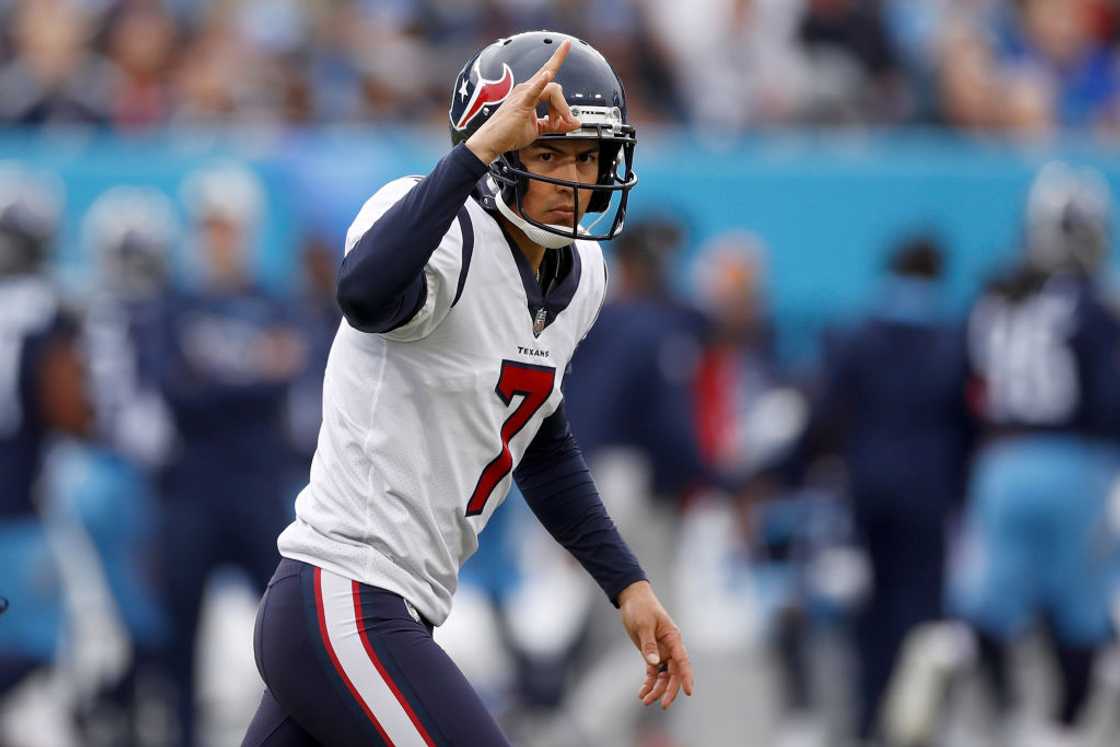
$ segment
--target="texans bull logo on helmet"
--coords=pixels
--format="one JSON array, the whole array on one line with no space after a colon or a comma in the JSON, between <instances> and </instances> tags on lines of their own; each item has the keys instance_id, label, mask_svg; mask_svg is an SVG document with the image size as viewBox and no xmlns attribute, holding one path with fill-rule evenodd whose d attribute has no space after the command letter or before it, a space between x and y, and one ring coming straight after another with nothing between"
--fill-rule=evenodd
<instances>
[{"instance_id":1,"label":"texans bull logo on helmet","mask_svg":"<svg viewBox=\"0 0 1120 747\"><path fill-rule=\"evenodd\" d=\"M489 173L477 186L482 206L501 213L535 242L547 248L560 248L575 240L598 241L611 239L622 230L630 191L638 181L633 166L637 139L635 129L627 120L625 92L617 75L601 53L582 40L556 32L543 30L522 33L496 41L480 50L464 64L455 79L448 112L451 143L456 146L464 143L492 117L502 102L508 99L517 83L528 81L554 54L557 43L570 42L568 55L554 80L582 126L570 132L541 132L538 139L582 139L596 142L599 147L599 175L592 184L544 177L527 170L516 151L502 153L489 166ZM521 203L529 184L535 181L568 188L573 202L573 213L579 213L579 194L592 192L584 212L597 215L590 222L569 226L546 224L526 215ZM537 110L542 116L545 104L539 101Z\"/></svg>"},{"instance_id":2,"label":"texans bull logo on helmet","mask_svg":"<svg viewBox=\"0 0 1120 747\"><path fill-rule=\"evenodd\" d=\"M482 77L477 59L469 74L462 76L457 86L453 105L449 113L453 126L457 130L464 130L477 115L487 107L498 105L507 98L515 84L513 73L507 64L503 64L501 77L493 80Z\"/></svg>"}]
</instances>

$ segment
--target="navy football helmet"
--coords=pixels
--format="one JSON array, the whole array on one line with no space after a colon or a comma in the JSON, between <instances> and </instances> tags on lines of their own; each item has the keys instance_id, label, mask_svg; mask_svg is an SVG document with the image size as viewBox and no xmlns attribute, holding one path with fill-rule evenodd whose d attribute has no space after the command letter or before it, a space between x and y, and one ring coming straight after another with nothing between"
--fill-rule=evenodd
<instances>
[{"instance_id":1,"label":"navy football helmet","mask_svg":"<svg viewBox=\"0 0 1120 747\"><path fill-rule=\"evenodd\" d=\"M1091 274L1099 268L1108 255L1111 243L1111 196L1108 184L1100 173L1090 168L1077 168L1062 162L1052 162L1043 167L1032 184L1027 204L1026 244L1028 261L1043 272L1074 271Z\"/></svg>"},{"instance_id":2,"label":"navy football helmet","mask_svg":"<svg viewBox=\"0 0 1120 747\"><path fill-rule=\"evenodd\" d=\"M557 32L535 31L500 39L479 51L464 66L455 80L449 113L452 144L464 142L484 124L517 84L530 79L565 39L571 42L569 54L555 77L573 114L583 125L571 133L542 135L541 139L592 139L600 141L599 176L595 185L541 176L526 170L514 150L503 154L492 164L482 192L487 207L497 209L541 245L554 248L570 243L573 239L610 240L622 230L629 192L638 182L632 165L637 141L635 129L628 123L625 94L621 81L603 55L584 41ZM572 187L573 203L577 203L577 189L590 189L593 193L586 212L600 214L590 225L571 227L545 224L525 216L521 204L530 179ZM593 230L605 217L613 204L614 214L605 230ZM544 117L546 106L542 103L540 114Z\"/></svg>"},{"instance_id":3,"label":"navy football helmet","mask_svg":"<svg viewBox=\"0 0 1120 747\"><path fill-rule=\"evenodd\" d=\"M0 276L5 276L38 272L50 255L57 230L61 211L63 190L61 180L52 174L33 172L14 162L1 162L0 167Z\"/></svg>"},{"instance_id":4,"label":"navy football helmet","mask_svg":"<svg viewBox=\"0 0 1120 747\"><path fill-rule=\"evenodd\" d=\"M150 298L163 290L168 280L170 254L178 229L174 206L168 197L154 188L120 185L112 188L97 198L84 219L85 237L99 266L100 281L110 292L118 297L135 300Z\"/></svg>"}]
</instances>

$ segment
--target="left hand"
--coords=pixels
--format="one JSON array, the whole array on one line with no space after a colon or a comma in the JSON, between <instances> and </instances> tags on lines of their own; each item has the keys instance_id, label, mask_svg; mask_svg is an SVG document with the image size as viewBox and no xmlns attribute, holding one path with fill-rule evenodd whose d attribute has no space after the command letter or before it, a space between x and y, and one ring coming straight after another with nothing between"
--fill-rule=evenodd
<instances>
[{"instance_id":1,"label":"left hand","mask_svg":"<svg viewBox=\"0 0 1120 747\"><path fill-rule=\"evenodd\" d=\"M622 623L632 641L642 654L646 664L646 677L638 695L644 704L648 705L659 699L662 710L669 708L682 688L688 697L693 694L693 673L680 631L658 600L647 580L629 585L618 597Z\"/></svg>"}]
</instances>

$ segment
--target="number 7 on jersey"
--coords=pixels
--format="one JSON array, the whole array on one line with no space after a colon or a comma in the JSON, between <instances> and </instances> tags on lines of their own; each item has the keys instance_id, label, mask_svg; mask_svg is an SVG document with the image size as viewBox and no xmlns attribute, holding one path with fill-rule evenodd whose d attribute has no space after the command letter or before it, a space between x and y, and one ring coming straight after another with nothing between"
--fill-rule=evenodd
<instances>
[{"instance_id":1,"label":"number 7 on jersey","mask_svg":"<svg viewBox=\"0 0 1120 747\"><path fill-rule=\"evenodd\" d=\"M495 391L497 395L507 407L511 404L514 396L521 395L522 400L505 421L500 429L501 451L483 470L467 505L466 516L481 515L494 489L512 469L512 457L509 450L509 441L521 431L538 409L548 400L554 385L556 369L552 367L532 365L503 359L499 378Z\"/></svg>"}]
</instances>

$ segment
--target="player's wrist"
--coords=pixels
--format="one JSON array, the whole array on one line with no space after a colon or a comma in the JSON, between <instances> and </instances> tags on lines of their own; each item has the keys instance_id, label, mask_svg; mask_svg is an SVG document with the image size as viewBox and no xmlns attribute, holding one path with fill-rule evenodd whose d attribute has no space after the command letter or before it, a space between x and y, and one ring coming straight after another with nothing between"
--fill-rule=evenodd
<instances>
[{"instance_id":1,"label":"player's wrist","mask_svg":"<svg viewBox=\"0 0 1120 747\"><path fill-rule=\"evenodd\" d=\"M620 608L624 606L630 601L648 595L653 596L652 586L648 580L643 579L634 582L624 588L617 596L617 601Z\"/></svg>"},{"instance_id":2,"label":"player's wrist","mask_svg":"<svg viewBox=\"0 0 1120 747\"><path fill-rule=\"evenodd\" d=\"M466 140L465 145L482 163L488 166L496 160L501 154L501 150L496 147L485 138L481 130Z\"/></svg>"}]
</instances>

